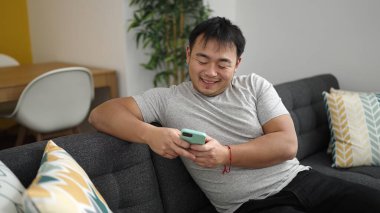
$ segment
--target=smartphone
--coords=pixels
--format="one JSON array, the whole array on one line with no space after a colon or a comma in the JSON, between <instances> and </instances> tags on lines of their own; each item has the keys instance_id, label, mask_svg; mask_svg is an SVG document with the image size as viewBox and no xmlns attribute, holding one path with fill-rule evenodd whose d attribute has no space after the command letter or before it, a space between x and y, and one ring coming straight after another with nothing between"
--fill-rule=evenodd
<instances>
[{"instance_id":1,"label":"smartphone","mask_svg":"<svg viewBox=\"0 0 380 213\"><path fill-rule=\"evenodd\" d=\"M188 143L201 145L205 144L206 134L195 130L187 129L186 128L181 130L181 134L180 138L183 140L187 141Z\"/></svg>"}]
</instances>

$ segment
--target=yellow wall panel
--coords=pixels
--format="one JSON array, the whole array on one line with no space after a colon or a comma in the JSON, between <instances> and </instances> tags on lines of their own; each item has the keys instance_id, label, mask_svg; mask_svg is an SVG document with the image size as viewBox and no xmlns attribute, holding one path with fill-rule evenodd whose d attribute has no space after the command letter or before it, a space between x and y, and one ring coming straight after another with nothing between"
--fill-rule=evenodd
<instances>
[{"instance_id":1,"label":"yellow wall panel","mask_svg":"<svg viewBox=\"0 0 380 213\"><path fill-rule=\"evenodd\" d=\"M32 59L29 29L27 7L27 0L0 0L0 53L4 53L9 55L15 58L21 63L31 63Z\"/></svg>"}]
</instances>

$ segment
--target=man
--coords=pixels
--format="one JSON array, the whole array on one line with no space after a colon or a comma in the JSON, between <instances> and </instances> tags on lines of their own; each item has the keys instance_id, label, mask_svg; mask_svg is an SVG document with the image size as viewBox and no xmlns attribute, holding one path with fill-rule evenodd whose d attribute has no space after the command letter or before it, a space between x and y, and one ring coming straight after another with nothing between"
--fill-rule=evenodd
<instances>
[{"instance_id":1,"label":"man","mask_svg":"<svg viewBox=\"0 0 380 213\"><path fill-rule=\"evenodd\" d=\"M186 51L187 62L191 81L167 88L156 88L136 96L111 100L99 106L90 113L90 123L99 130L128 141L148 144L153 151L162 156L171 159L180 156L190 174L219 212L338 212L345 210L353 210L355 205L360 211L379 209L380 193L374 190L324 176L299 163L295 157L297 150L297 138L292 120L271 83L256 74L244 76L235 76L236 70L239 66L245 45L245 39L238 27L225 18L214 17L198 25L191 33ZM192 145L180 139L181 128L187 128L207 132L206 145ZM164 127L156 127L149 123L158 122Z\"/></svg>"}]
</instances>

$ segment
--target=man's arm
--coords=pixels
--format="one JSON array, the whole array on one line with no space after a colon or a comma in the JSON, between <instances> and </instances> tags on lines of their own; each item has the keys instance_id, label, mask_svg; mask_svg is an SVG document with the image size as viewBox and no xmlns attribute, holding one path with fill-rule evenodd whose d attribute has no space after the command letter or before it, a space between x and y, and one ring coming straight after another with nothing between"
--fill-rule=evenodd
<instances>
[{"instance_id":1,"label":"man's arm","mask_svg":"<svg viewBox=\"0 0 380 213\"><path fill-rule=\"evenodd\" d=\"M177 129L157 127L143 121L143 116L135 100L131 97L126 98L121 98L113 99L101 104L91 111L89 118L89 122L98 130L122 139L125 140L138 143L143 143L148 144L153 151L162 156L168 158L174 158L180 155L194 160L194 156L186 150L189 146L189 144L179 139L181 133Z\"/></svg>"},{"instance_id":2,"label":"man's arm","mask_svg":"<svg viewBox=\"0 0 380 213\"><path fill-rule=\"evenodd\" d=\"M263 129L264 135L247 142L243 144L231 146L232 155L234 156L232 164L236 166L259 168L267 167L293 159L296 155L298 147L297 138L292 119L289 115L283 115L272 119L263 125Z\"/></svg>"},{"instance_id":3,"label":"man's arm","mask_svg":"<svg viewBox=\"0 0 380 213\"><path fill-rule=\"evenodd\" d=\"M295 131L292 119L289 115L282 115L272 119L263 125L263 135L259 137L242 144L230 145L231 149L232 160L231 165L234 166L250 168L262 168L278 164L287 160L293 159L296 155L298 147L297 137ZM204 146L196 145L191 145L192 153L197 157L195 162L204 167L214 167L218 165L229 165L229 151L227 147L222 145L217 141L209 137L209 141Z\"/></svg>"}]
</instances>

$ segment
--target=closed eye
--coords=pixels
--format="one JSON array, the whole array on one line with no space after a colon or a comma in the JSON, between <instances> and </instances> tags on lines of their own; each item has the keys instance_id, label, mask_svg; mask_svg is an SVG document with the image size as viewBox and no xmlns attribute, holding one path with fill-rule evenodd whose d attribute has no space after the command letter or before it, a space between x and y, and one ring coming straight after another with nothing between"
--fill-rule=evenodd
<instances>
[{"instance_id":1,"label":"closed eye","mask_svg":"<svg viewBox=\"0 0 380 213\"><path fill-rule=\"evenodd\" d=\"M207 61L198 60L197 58L198 63L203 65L207 64Z\"/></svg>"},{"instance_id":2,"label":"closed eye","mask_svg":"<svg viewBox=\"0 0 380 213\"><path fill-rule=\"evenodd\" d=\"M208 63L210 58L206 55L202 53L196 53L195 60L198 61L199 64L204 65Z\"/></svg>"},{"instance_id":3,"label":"closed eye","mask_svg":"<svg viewBox=\"0 0 380 213\"><path fill-rule=\"evenodd\" d=\"M218 64L219 69L226 69L231 67L231 64L227 62L223 62Z\"/></svg>"}]
</instances>

